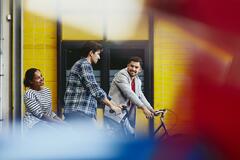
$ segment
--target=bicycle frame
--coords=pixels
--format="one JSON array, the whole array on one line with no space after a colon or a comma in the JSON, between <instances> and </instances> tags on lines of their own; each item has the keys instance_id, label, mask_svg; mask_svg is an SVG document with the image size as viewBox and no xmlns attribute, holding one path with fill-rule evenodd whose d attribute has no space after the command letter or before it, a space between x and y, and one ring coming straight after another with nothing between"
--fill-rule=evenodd
<instances>
[{"instance_id":1,"label":"bicycle frame","mask_svg":"<svg viewBox=\"0 0 240 160\"><path fill-rule=\"evenodd\" d=\"M158 128L154 131L154 137L156 135L161 128L163 128L164 133L160 136L160 140L161 139L165 137L168 137L169 135L169 134L166 127L164 121L164 117L166 112L165 108L164 110L159 110L160 118L160 124Z\"/></svg>"}]
</instances>

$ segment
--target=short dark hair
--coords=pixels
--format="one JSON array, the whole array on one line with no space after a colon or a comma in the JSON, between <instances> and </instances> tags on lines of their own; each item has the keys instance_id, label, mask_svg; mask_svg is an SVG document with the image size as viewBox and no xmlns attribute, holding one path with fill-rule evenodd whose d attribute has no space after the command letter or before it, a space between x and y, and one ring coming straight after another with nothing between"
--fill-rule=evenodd
<instances>
[{"instance_id":1,"label":"short dark hair","mask_svg":"<svg viewBox=\"0 0 240 160\"><path fill-rule=\"evenodd\" d=\"M39 69L35 68L31 68L29 69L25 72L24 85L26 87L31 87L31 83L29 83L33 80L35 72L37 71L41 71Z\"/></svg>"},{"instance_id":2,"label":"short dark hair","mask_svg":"<svg viewBox=\"0 0 240 160\"><path fill-rule=\"evenodd\" d=\"M84 43L80 50L82 54L83 57L87 57L90 51L94 51L92 52L94 53L99 50L102 52L103 50L103 48L101 44L97 42L93 41L88 41Z\"/></svg>"},{"instance_id":3,"label":"short dark hair","mask_svg":"<svg viewBox=\"0 0 240 160\"><path fill-rule=\"evenodd\" d=\"M143 63L142 58L137 56L136 56L129 58L128 63L128 64L132 62L132 61L135 62L139 62L141 67L142 67Z\"/></svg>"}]
</instances>

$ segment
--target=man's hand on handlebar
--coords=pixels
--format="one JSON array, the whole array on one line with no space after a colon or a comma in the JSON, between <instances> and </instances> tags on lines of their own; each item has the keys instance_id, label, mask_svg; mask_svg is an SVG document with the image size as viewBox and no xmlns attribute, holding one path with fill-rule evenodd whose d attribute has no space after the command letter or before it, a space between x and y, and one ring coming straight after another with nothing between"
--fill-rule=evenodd
<instances>
[{"instance_id":1,"label":"man's hand on handlebar","mask_svg":"<svg viewBox=\"0 0 240 160\"><path fill-rule=\"evenodd\" d=\"M145 107L141 107L143 112L145 115L147 119L153 118L154 114L153 115L152 110L151 112L148 108L144 106Z\"/></svg>"},{"instance_id":2,"label":"man's hand on handlebar","mask_svg":"<svg viewBox=\"0 0 240 160\"><path fill-rule=\"evenodd\" d=\"M150 119L148 118L153 118L155 116L159 116L161 113L164 117L164 115L166 111L166 109L155 110L152 108L142 107L142 109L146 117L146 118Z\"/></svg>"},{"instance_id":3,"label":"man's hand on handlebar","mask_svg":"<svg viewBox=\"0 0 240 160\"><path fill-rule=\"evenodd\" d=\"M121 105L118 105L121 110L121 112L119 113L115 112L115 110L111 109L110 108L110 113L116 113L117 116L119 114L124 110L128 109L126 108L128 107L124 104L119 104Z\"/></svg>"},{"instance_id":4,"label":"man's hand on handlebar","mask_svg":"<svg viewBox=\"0 0 240 160\"><path fill-rule=\"evenodd\" d=\"M116 105L114 104L111 108L112 111L115 112L116 115L118 115L122 113L122 105Z\"/></svg>"},{"instance_id":5,"label":"man's hand on handlebar","mask_svg":"<svg viewBox=\"0 0 240 160\"><path fill-rule=\"evenodd\" d=\"M153 116L157 116L161 114L159 113L162 113L162 110L155 110L152 108L148 108L149 110L153 115Z\"/></svg>"}]
</instances>

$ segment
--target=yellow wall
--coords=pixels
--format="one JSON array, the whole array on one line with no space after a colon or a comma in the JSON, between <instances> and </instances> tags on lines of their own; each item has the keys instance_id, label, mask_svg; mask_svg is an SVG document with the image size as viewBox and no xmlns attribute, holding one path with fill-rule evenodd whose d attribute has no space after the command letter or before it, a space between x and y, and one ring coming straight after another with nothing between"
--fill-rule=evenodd
<instances>
[{"instance_id":1,"label":"yellow wall","mask_svg":"<svg viewBox=\"0 0 240 160\"><path fill-rule=\"evenodd\" d=\"M95 13L96 14L80 14L80 15L73 12L74 13L70 13L62 15L62 39L65 40L103 40L103 21L102 17Z\"/></svg>"},{"instance_id":2,"label":"yellow wall","mask_svg":"<svg viewBox=\"0 0 240 160\"><path fill-rule=\"evenodd\" d=\"M175 24L171 22L166 19L160 17L156 17L154 27L155 28L154 33L154 105L157 109L166 108L176 112L176 108L180 107L179 104L176 104L176 99L181 91L182 93L183 85L188 77L189 71L188 73L189 57L188 50L190 50L189 46L185 45L187 44L186 35L179 30L179 27ZM189 110L186 109L185 115L176 115L170 112L167 112L165 120L168 128L170 129L170 132L180 131L181 123L186 116L187 119L189 115ZM157 120L155 117L155 129L159 124L159 117ZM189 98L188 95L184 95L187 97Z\"/></svg>"},{"instance_id":3,"label":"yellow wall","mask_svg":"<svg viewBox=\"0 0 240 160\"><path fill-rule=\"evenodd\" d=\"M193 68L193 63L197 60L193 57L200 54L204 55L211 56L220 61L226 68L233 58L230 55L210 41L209 40L206 35L214 34L209 28L203 27L203 25L197 23L180 17L176 17L168 15L161 15L155 18L154 33L154 106L160 108L167 108L174 112L168 112L166 116L166 123L170 133L188 133L193 130L192 121L194 110L193 102L195 98L193 94L194 83L192 78L195 71ZM220 80L224 79L221 73L220 76L216 76L213 78ZM155 127L159 123L159 119L155 121Z\"/></svg>"},{"instance_id":4,"label":"yellow wall","mask_svg":"<svg viewBox=\"0 0 240 160\"><path fill-rule=\"evenodd\" d=\"M57 38L56 29L56 19L49 19L33 13L23 10L23 68L24 74L27 69L34 67L40 69L45 79L45 86L51 89L53 102L52 103L54 112L57 108L57 70L57 48L56 43L57 45L56 36ZM54 9L50 12L54 15L56 15L56 11ZM26 4L24 2L24 7Z\"/></svg>"}]
</instances>

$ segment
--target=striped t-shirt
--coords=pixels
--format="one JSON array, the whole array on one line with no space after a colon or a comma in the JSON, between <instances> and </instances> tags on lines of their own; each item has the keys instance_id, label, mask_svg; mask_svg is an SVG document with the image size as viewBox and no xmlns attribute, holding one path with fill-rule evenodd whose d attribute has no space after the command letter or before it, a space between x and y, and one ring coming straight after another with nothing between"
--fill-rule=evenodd
<instances>
[{"instance_id":1,"label":"striped t-shirt","mask_svg":"<svg viewBox=\"0 0 240 160\"><path fill-rule=\"evenodd\" d=\"M24 127L28 128L32 128L34 125L43 120L41 119L43 115L47 115L51 117L55 117L57 115L53 112L52 111L52 102L51 93L49 89L44 87L44 89L37 91L32 89L28 89L25 94L24 97L24 101L26 109L26 111L23 120Z\"/></svg>"}]
</instances>

